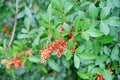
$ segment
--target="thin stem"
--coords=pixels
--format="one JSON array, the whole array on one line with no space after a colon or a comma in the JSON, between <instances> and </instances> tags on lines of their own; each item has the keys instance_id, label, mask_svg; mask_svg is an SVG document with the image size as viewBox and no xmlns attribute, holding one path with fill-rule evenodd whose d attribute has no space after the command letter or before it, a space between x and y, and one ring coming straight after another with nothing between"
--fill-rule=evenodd
<instances>
[{"instance_id":1,"label":"thin stem","mask_svg":"<svg viewBox=\"0 0 120 80\"><path fill-rule=\"evenodd\" d=\"M7 54L7 52L12 44L14 37L16 29L17 22L17 18L18 8L18 0L16 0L16 13L15 18L14 25L12 33L8 46L6 50L6 52L5 57Z\"/></svg>"}]
</instances>

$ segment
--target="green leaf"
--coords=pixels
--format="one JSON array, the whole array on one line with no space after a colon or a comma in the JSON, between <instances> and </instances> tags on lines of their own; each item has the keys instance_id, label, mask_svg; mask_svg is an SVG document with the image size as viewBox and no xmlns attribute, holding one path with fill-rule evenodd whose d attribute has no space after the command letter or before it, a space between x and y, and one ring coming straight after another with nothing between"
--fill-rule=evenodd
<instances>
[{"instance_id":1,"label":"green leaf","mask_svg":"<svg viewBox=\"0 0 120 80\"><path fill-rule=\"evenodd\" d=\"M53 60L49 58L48 61L49 66L54 70L58 72L60 72L60 68L58 64Z\"/></svg>"},{"instance_id":2,"label":"green leaf","mask_svg":"<svg viewBox=\"0 0 120 80\"><path fill-rule=\"evenodd\" d=\"M72 39L71 38L68 42L68 49L71 50L73 48L74 44Z\"/></svg>"},{"instance_id":3,"label":"green leaf","mask_svg":"<svg viewBox=\"0 0 120 80\"><path fill-rule=\"evenodd\" d=\"M80 60L78 56L76 55L74 55L74 64L76 68L79 68L80 64Z\"/></svg>"},{"instance_id":4,"label":"green leaf","mask_svg":"<svg viewBox=\"0 0 120 80\"><path fill-rule=\"evenodd\" d=\"M86 40L89 40L89 36L86 32L82 32L81 37Z\"/></svg>"},{"instance_id":5,"label":"green leaf","mask_svg":"<svg viewBox=\"0 0 120 80\"><path fill-rule=\"evenodd\" d=\"M49 22L49 19L46 18L49 17L45 14L39 13L40 18L47 23Z\"/></svg>"},{"instance_id":6,"label":"green leaf","mask_svg":"<svg viewBox=\"0 0 120 80\"><path fill-rule=\"evenodd\" d=\"M96 59L95 64L98 65L104 62L108 59L108 56L106 55L99 55Z\"/></svg>"},{"instance_id":7,"label":"green leaf","mask_svg":"<svg viewBox=\"0 0 120 80\"><path fill-rule=\"evenodd\" d=\"M0 46L0 54L4 54L4 52L5 52L3 47Z\"/></svg>"},{"instance_id":8,"label":"green leaf","mask_svg":"<svg viewBox=\"0 0 120 80\"><path fill-rule=\"evenodd\" d=\"M65 55L67 61L71 59L72 57L72 53L67 52Z\"/></svg>"},{"instance_id":9,"label":"green leaf","mask_svg":"<svg viewBox=\"0 0 120 80\"><path fill-rule=\"evenodd\" d=\"M25 7L25 14L30 18L32 18L32 14L31 10L27 7Z\"/></svg>"},{"instance_id":10,"label":"green leaf","mask_svg":"<svg viewBox=\"0 0 120 80\"><path fill-rule=\"evenodd\" d=\"M87 75L88 74L82 71L78 71L80 72L77 72L78 76L83 79L89 79L89 76Z\"/></svg>"},{"instance_id":11,"label":"green leaf","mask_svg":"<svg viewBox=\"0 0 120 80\"><path fill-rule=\"evenodd\" d=\"M98 10L92 2L89 7L89 14L90 18L95 19L97 18L98 14Z\"/></svg>"},{"instance_id":12,"label":"green leaf","mask_svg":"<svg viewBox=\"0 0 120 80\"><path fill-rule=\"evenodd\" d=\"M110 17L106 20L105 21L106 23L112 26L120 26L120 18L118 17Z\"/></svg>"},{"instance_id":13,"label":"green leaf","mask_svg":"<svg viewBox=\"0 0 120 80\"><path fill-rule=\"evenodd\" d=\"M86 18L86 13L83 11L79 11L77 12L78 18L81 18L78 20ZM77 18L77 17L76 16L76 18Z\"/></svg>"},{"instance_id":14,"label":"green leaf","mask_svg":"<svg viewBox=\"0 0 120 80\"><path fill-rule=\"evenodd\" d=\"M103 69L101 68L93 68L91 72L95 74L98 73L102 74Z\"/></svg>"},{"instance_id":15,"label":"green leaf","mask_svg":"<svg viewBox=\"0 0 120 80\"><path fill-rule=\"evenodd\" d=\"M104 34L100 31L96 29L90 29L86 31L87 34L92 37L99 37L103 35Z\"/></svg>"},{"instance_id":16,"label":"green leaf","mask_svg":"<svg viewBox=\"0 0 120 80\"><path fill-rule=\"evenodd\" d=\"M80 30L80 20L77 16L74 21L74 30L76 31Z\"/></svg>"},{"instance_id":17,"label":"green leaf","mask_svg":"<svg viewBox=\"0 0 120 80\"><path fill-rule=\"evenodd\" d=\"M112 4L116 7L120 8L120 3L119 5L120 1L120 0L115 0L111 2L113 3Z\"/></svg>"},{"instance_id":18,"label":"green leaf","mask_svg":"<svg viewBox=\"0 0 120 80\"><path fill-rule=\"evenodd\" d=\"M85 48L85 46L84 45L80 45L75 51L75 53L82 53Z\"/></svg>"},{"instance_id":19,"label":"green leaf","mask_svg":"<svg viewBox=\"0 0 120 80\"><path fill-rule=\"evenodd\" d=\"M72 9L73 5L71 4L69 4L66 8L65 6L64 13L66 14Z\"/></svg>"},{"instance_id":20,"label":"green leaf","mask_svg":"<svg viewBox=\"0 0 120 80\"><path fill-rule=\"evenodd\" d=\"M68 61L64 58L62 58L62 62L64 66L68 69L70 68L70 64L69 61Z\"/></svg>"},{"instance_id":21,"label":"green leaf","mask_svg":"<svg viewBox=\"0 0 120 80\"><path fill-rule=\"evenodd\" d=\"M53 3L49 4L47 11L47 13L49 21L53 20L52 19L52 4Z\"/></svg>"},{"instance_id":22,"label":"green leaf","mask_svg":"<svg viewBox=\"0 0 120 80\"><path fill-rule=\"evenodd\" d=\"M110 9L107 5L107 7L104 7L101 12L100 14L100 18L103 20L104 19L108 16L109 13L110 15Z\"/></svg>"},{"instance_id":23,"label":"green leaf","mask_svg":"<svg viewBox=\"0 0 120 80\"><path fill-rule=\"evenodd\" d=\"M87 30L90 26L91 22L89 18L84 18L81 22L80 20L80 24L82 31L83 31Z\"/></svg>"},{"instance_id":24,"label":"green leaf","mask_svg":"<svg viewBox=\"0 0 120 80\"><path fill-rule=\"evenodd\" d=\"M20 34L17 36L19 40L20 39L28 38L28 35L26 34Z\"/></svg>"},{"instance_id":25,"label":"green leaf","mask_svg":"<svg viewBox=\"0 0 120 80\"><path fill-rule=\"evenodd\" d=\"M16 70L15 71L14 73L18 76L20 76L24 74L25 73L25 69L20 67Z\"/></svg>"},{"instance_id":26,"label":"green leaf","mask_svg":"<svg viewBox=\"0 0 120 80\"><path fill-rule=\"evenodd\" d=\"M109 55L109 54L111 51L112 50L108 48L110 47L104 46L104 53L108 55Z\"/></svg>"},{"instance_id":27,"label":"green leaf","mask_svg":"<svg viewBox=\"0 0 120 80\"><path fill-rule=\"evenodd\" d=\"M28 33L28 30L24 28L22 28L21 32L24 33Z\"/></svg>"},{"instance_id":28,"label":"green leaf","mask_svg":"<svg viewBox=\"0 0 120 80\"><path fill-rule=\"evenodd\" d=\"M49 26L49 24L41 20L40 22L39 20L40 25L46 28L50 27Z\"/></svg>"},{"instance_id":29,"label":"green leaf","mask_svg":"<svg viewBox=\"0 0 120 80\"><path fill-rule=\"evenodd\" d=\"M23 18L25 14L24 11L21 11L21 12L17 14L17 19Z\"/></svg>"},{"instance_id":30,"label":"green leaf","mask_svg":"<svg viewBox=\"0 0 120 80\"><path fill-rule=\"evenodd\" d=\"M30 61L36 63L40 62L40 59L34 56L32 56L27 59Z\"/></svg>"},{"instance_id":31,"label":"green leaf","mask_svg":"<svg viewBox=\"0 0 120 80\"><path fill-rule=\"evenodd\" d=\"M30 29L31 19L32 18L26 17L24 19L24 24L27 30L29 30Z\"/></svg>"},{"instance_id":32,"label":"green leaf","mask_svg":"<svg viewBox=\"0 0 120 80\"><path fill-rule=\"evenodd\" d=\"M90 4L90 2L88 1L83 1L81 5L80 6L80 7L84 7Z\"/></svg>"},{"instance_id":33,"label":"green leaf","mask_svg":"<svg viewBox=\"0 0 120 80\"><path fill-rule=\"evenodd\" d=\"M120 61L119 60L119 50L118 46L115 46L112 50L111 56L112 60Z\"/></svg>"},{"instance_id":34,"label":"green leaf","mask_svg":"<svg viewBox=\"0 0 120 80\"><path fill-rule=\"evenodd\" d=\"M63 23L63 26L66 32L69 32L70 30L70 25L66 23Z\"/></svg>"},{"instance_id":35,"label":"green leaf","mask_svg":"<svg viewBox=\"0 0 120 80\"><path fill-rule=\"evenodd\" d=\"M101 22L100 25L100 30L106 35L110 34L109 33L109 28L107 24L103 22Z\"/></svg>"},{"instance_id":36,"label":"green leaf","mask_svg":"<svg viewBox=\"0 0 120 80\"><path fill-rule=\"evenodd\" d=\"M34 45L38 45L40 40L40 39L39 35L38 37L36 37L33 43Z\"/></svg>"},{"instance_id":37,"label":"green leaf","mask_svg":"<svg viewBox=\"0 0 120 80\"><path fill-rule=\"evenodd\" d=\"M107 70L103 70L102 74L105 79L106 80L113 80L112 77L111 73Z\"/></svg>"},{"instance_id":38,"label":"green leaf","mask_svg":"<svg viewBox=\"0 0 120 80\"><path fill-rule=\"evenodd\" d=\"M114 38L114 36L105 36L97 38L97 42L98 41L105 44L112 42Z\"/></svg>"},{"instance_id":39,"label":"green leaf","mask_svg":"<svg viewBox=\"0 0 120 80\"><path fill-rule=\"evenodd\" d=\"M39 64L40 68L43 72L47 73L47 70L45 66L41 64Z\"/></svg>"},{"instance_id":40,"label":"green leaf","mask_svg":"<svg viewBox=\"0 0 120 80\"><path fill-rule=\"evenodd\" d=\"M51 0L53 5L55 5L53 6L59 10L61 6L60 5L59 1L57 0Z\"/></svg>"},{"instance_id":41,"label":"green leaf","mask_svg":"<svg viewBox=\"0 0 120 80\"><path fill-rule=\"evenodd\" d=\"M91 53L81 53L83 54L79 54L79 57L83 59L92 60L96 58L96 55Z\"/></svg>"},{"instance_id":42,"label":"green leaf","mask_svg":"<svg viewBox=\"0 0 120 80\"><path fill-rule=\"evenodd\" d=\"M107 6L108 6L113 9L114 8L116 7L113 5L113 0L107 0Z\"/></svg>"}]
</instances>

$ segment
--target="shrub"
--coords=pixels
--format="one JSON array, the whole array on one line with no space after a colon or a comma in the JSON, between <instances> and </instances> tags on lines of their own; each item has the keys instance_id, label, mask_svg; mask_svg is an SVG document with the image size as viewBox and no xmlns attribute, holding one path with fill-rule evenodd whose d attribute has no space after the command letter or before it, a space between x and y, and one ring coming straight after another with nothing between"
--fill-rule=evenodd
<instances>
[{"instance_id":1,"label":"shrub","mask_svg":"<svg viewBox=\"0 0 120 80\"><path fill-rule=\"evenodd\" d=\"M120 20L120 0L17 0L13 1L5 0L0 0L0 21L1 19L0 26L0 61L0 79L3 80L43 80L100 80L119 80L120 78Z\"/></svg>"}]
</instances>

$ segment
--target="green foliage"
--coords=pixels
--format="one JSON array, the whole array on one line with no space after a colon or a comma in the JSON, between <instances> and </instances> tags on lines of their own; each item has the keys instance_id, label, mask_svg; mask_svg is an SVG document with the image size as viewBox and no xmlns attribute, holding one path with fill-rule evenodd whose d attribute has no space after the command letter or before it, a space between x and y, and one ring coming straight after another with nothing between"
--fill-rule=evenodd
<instances>
[{"instance_id":1,"label":"green foliage","mask_svg":"<svg viewBox=\"0 0 120 80\"><path fill-rule=\"evenodd\" d=\"M16 14L16 0L0 0L0 57L0 80L40 80L93 80L97 80L98 76L97 75L99 72L103 76L105 80L120 80L120 70L120 0L18 0L18 13ZM54 43L55 39L64 39L67 43L67 47L64 52L60 58L56 57L58 51L54 51L52 55L47 59L45 64L41 64L41 56L40 52L46 45ZM13 65L7 70L5 65L7 61L11 60L15 54L20 55L22 60L25 64L25 68L19 67L16 71ZM15 15L17 19L17 23L14 38L11 46L9 48L8 46L13 30L15 19ZM31 47L32 49L33 56L28 56L29 52L28 51ZM25 55L26 57L21 56L23 51L26 50ZM64 31L60 34L60 28L63 27ZM72 34L76 39L70 39ZM71 50L76 49L73 51ZM74 44L77 43L77 45Z\"/></svg>"}]
</instances>

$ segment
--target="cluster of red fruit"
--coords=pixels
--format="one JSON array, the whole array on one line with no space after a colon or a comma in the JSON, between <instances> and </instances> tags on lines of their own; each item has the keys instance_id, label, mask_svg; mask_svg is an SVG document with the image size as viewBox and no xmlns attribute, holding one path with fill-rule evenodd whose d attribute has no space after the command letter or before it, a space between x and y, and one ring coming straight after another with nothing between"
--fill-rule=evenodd
<instances>
[{"instance_id":1,"label":"cluster of red fruit","mask_svg":"<svg viewBox=\"0 0 120 80\"><path fill-rule=\"evenodd\" d=\"M19 65L20 66L24 68L24 62L21 61L19 56L17 55L15 55L12 60L11 60L6 63L6 67L7 69L10 68L10 67L13 63L14 66L14 69L18 69Z\"/></svg>"},{"instance_id":2,"label":"cluster of red fruit","mask_svg":"<svg viewBox=\"0 0 120 80\"><path fill-rule=\"evenodd\" d=\"M62 57L61 56L65 50L66 47L67 49L67 42L63 41L65 40L59 39L61 40L57 40L52 44L48 44L50 45L45 46L43 50L40 50L41 58L41 63L45 63L47 58L50 57L55 50L58 52L57 55L58 57Z\"/></svg>"},{"instance_id":3,"label":"cluster of red fruit","mask_svg":"<svg viewBox=\"0 0 120 80\"><path fill-rule=\"evenodd\" d=\"M31 48L27 51L25 50L21 51L22 57L26 57L26 53L28 53L28 56L33 56L32 48Z\"/></svg>"},{"instance_id":4,"label":"cluster of red fruit","mask_svg":"<svg viewBox=\"0 0 120 80\"><path fill-rule=\"evenodd\" d=\"M100 73L97 73L98 77L97 80L104 80L103 74L102 76Z\"/></svg>"},{"instance_id":5,"label":"cluster of red fruit","mask_svg":"<svg viewBox=\"0 0 120 80\"><path fill-rule=\"evenodd\" d=\"M25 57L24 58L26 57L26 53L28 53L28 56L33 56L32 48L27 51L25 50L21 51L22 56L21 54L21 56L15 55L12 60L10 60L6 61L6 67L7 69L10 68L10 67L13 63L14 66L14 69L18 69L19 65L20 66L24 68L24 62L21 61L21 57Z\"/></svg>"}]
</instances>

